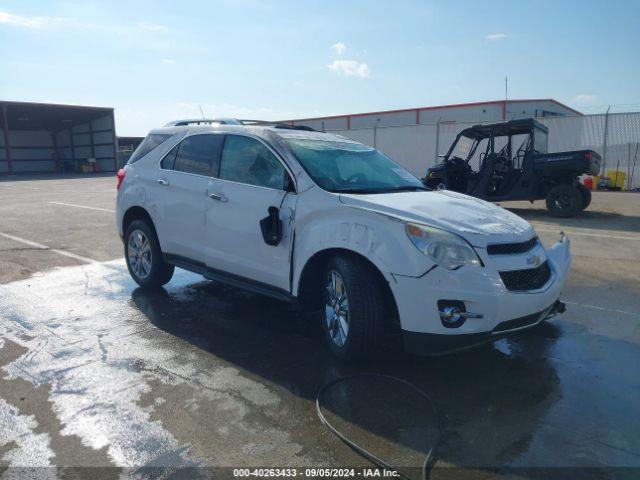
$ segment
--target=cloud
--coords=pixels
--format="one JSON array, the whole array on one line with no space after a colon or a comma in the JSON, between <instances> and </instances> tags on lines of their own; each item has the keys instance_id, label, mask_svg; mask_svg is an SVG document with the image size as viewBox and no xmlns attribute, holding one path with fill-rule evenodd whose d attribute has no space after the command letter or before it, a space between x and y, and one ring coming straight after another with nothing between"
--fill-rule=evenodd
<instances>
[{"instance_id":1,"label":"cloud","mask_svg":"<svg viewBox=\"0 0 640 480\"><path fill-rule=\"evenodd\" d=\"M370 75L370 70L368 65L354 60L334 60L331 64L327 65L328 68L340 74L347 76L353 76L363 78L368 78Z\"/></svg>"},{"instance_id":2,"label":"cloud","mask_svg":"<svg viewBox=\"0 0 640 480\"><path fill-rule=\"evenodd\" d=\"M485 36L485 39L492 41L498 41L503 39L507 37L508 36L504 33L492 33L494 34L489 34Z\"/></svg>"},{"instance_id":3,"label":"cloud","mask_svg":"<svg viewBox=\"0 0 640 480\"><path fill-rule=\"evenodd\" d=\"M0 24L36 30L44 29L48 27L56 27L68 29L113 33L120 35L142 33L161 32L166 30L165 26L142 21L136 24L122 25L103 24L91 22L76 18L64 17L36 16L25 16L17 15L4 11L0 11Z\"/></svg>"},{"instance_id":4,"label":"cloud","mask_svg":"<svg viewBox=\"0 0 640 480\"><path fill-rule=\"evenodd\" d=\"M340 55L342 55L347 49L346 45L345 44L341 42L337 42L331 46L331 48L335 54Z\"/></svg>"},{"instance_id":5,"label":"cloud","mask_svg":"<svg viewBox=\"0 0 640 480\"><path fill-rule=\"evenodd\" d=\"M45 23L55 21L59 21L63 19L51 17L29 17L17 15L12 14L8 12L0 11L0 24L5 24L19 27L32 28L38 28L42 27Z\"/></svg>"},{"instance_id":6,"label":"cloud","mask_svg":"<svg viewBox=\"0 0 640 480\"><path fill-rule=\"evenodd\" d=\"M581 105L592 104L597 101L598 97L594 94L590 94L582 93L584 94L579 94L574 97L573 100L576 103Z\"/></svg>"},{"instance_id":7,"label":"cloud","mask_svg":"<svg viewBox=\"0 0 640 480\"><path fill-rule=\"evenodd\" d=\"M174 64L175 62L175 60L164 58L162 60L161 58L161 63L166 64Z\"/></svg>"}]
</instances>

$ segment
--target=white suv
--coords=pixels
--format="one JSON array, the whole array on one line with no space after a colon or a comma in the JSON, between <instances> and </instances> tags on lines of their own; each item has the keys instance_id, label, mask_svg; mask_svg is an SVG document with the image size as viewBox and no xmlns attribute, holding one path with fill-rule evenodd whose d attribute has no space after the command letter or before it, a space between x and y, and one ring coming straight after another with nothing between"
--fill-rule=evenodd
<instances>
[{"instance_id":1,"label":"white suv","mask_svg":"<svg viewBox=\"0 0 640 480\"><path fill-rule=\"evenodd\" d=\"M117 227L124 243L125 257L132 278L143 287L158 287L170 281L175 266L196 272L207 278L300 304L306 312L320 314L329 347L340 359L351 360L370 354L386 335L402 333L406 350L432 355L464 348L534 325L565 309L559 298L570 264L569 243L564 234L555 246L545 250L529 222L497 206L475 198L445 190L428 191L419 180L379 151L341 136L278 124L227 119L174 122L149 134L118 175Z\"/></svg>"}]
</instances>

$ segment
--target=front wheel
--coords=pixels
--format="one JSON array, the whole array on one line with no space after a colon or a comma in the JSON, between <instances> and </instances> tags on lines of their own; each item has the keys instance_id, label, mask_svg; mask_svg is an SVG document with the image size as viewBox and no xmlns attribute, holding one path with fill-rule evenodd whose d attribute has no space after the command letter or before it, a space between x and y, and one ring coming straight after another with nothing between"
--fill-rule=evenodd
<instances>
[{"instance_id":1,"label":"front wheel","mask_svg":"<svg viewBox=\"0 0 640 480\"><path fill-rule=\"evenodd\" d=\"M159 287L169 282L173 275L174 271L174 266L169 264L164 261L157 236L154 229L145 220L134 220L126 229L124 246L126 263L131 276L141 287Z\"/></svg>"},{"instance_id":2,"label":"front wheel","mask_svg":"<svg viewBox=\"0 0 640 480\"><path fill-rule=\"evenodd\" d=\"M561 184L553 187L548 193L546 197L546 207L553 216L567 218L565 217L570 217L581 210L584 202L583 198L579 190L574 185L566 184Z\"/></svg>"},{"instance_id":3,"label":"front wheel","mask_svg":"<svg viewBox=\"0 0 640 480\"><path fill-rule=\"evenodd\" d=\"M326 340L332 352L340 359L346 361L354 361L372 355L379 342L385 315L384 292L379 279L370 266L359 260L346 256L337 256L330 259L325 269L323 284L324 292L324 320L323 324Z\"/></svg>"}]
</instances>

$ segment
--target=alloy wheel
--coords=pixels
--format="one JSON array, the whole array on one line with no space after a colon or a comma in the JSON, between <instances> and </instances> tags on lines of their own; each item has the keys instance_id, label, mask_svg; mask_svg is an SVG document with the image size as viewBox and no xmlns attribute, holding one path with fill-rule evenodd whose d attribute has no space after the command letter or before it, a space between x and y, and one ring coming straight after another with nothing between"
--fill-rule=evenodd
<instances>
[{"instance_id":1,"label":"alloy wheel","mask_svg":"<svg viewBox=\"0 0 640 480\"><path fill-rule=\"evenodd\" d=\"M149 276L152 266L152 261L151 246L147 237L142 230L137 229L130 233L128 244L128 257L130 266L132 270L138 278L143 279Z\"/></svg>"},{"instance_id":2,"label":"alloy wheel","mask_svg":"<svg viewBox=\"0 0 640 480\"><path fill-rule=\"evenodd\" d=\"M336 346L341 347L345 344L349 331L349 307L346 289L342 277L338 272L331 270L328 275L326 287L326 295L325 312L327 329L332 340Z\"/></svg>"}]
</instances>

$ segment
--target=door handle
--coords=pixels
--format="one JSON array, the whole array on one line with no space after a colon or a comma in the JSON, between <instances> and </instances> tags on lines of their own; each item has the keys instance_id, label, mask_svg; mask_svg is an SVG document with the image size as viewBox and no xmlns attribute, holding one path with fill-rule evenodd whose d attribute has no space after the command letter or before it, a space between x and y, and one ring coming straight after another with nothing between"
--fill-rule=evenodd
<instances>
[{"instance_id":1,"label":"door handle","mask_svg":"<svg viewBox=\"0 0 640 480\"><path fill-rule=\"evenodd\" d=\"M164 186L168 186L169 184L169 182L163 179L159 179L158 178L157 183Z\"/></svg>"},{"instance_id":2,"label":"door handle","mask_svg":"<svg viewBox=\"0 0 640 480\"><path fill-rule=\"evenodd\" d=\"M211 199L222 202L226 202L228 201L226 197L223 195L221 194L211 193L208 195Z\"/></svg>"}]
</instances>

